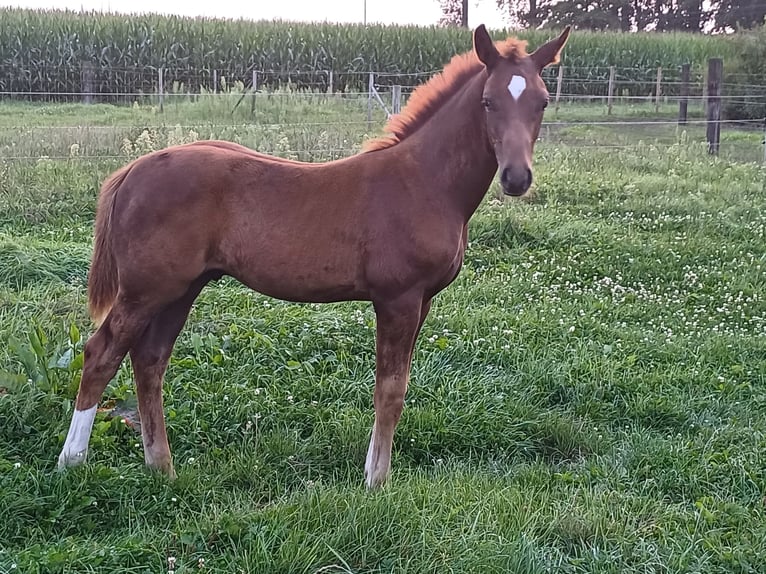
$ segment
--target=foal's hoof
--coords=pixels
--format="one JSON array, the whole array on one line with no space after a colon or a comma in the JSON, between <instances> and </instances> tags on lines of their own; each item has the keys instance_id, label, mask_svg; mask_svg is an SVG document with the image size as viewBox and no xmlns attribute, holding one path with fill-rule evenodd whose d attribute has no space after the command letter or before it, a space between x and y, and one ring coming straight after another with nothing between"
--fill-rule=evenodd
<instances>
[{"instance_id":1,"label":"foal's hoof","mask_svg":"<svg viewBox=\"0 0 766 574\"><path fill-rule=\"evenodd\" d=\"M369 490L374 490L380 488L387 482L390 474L386 471L380 472L382 471L375 472L375 470L367 471L366 469L365 474L365 481L366 485Z\"/></svg>"},{"instance_id":2,"label":"foal's hoof","mask_svg":"<svg viewBox=\"0 0 766 574\"><path fill-rule=\"evenodd\" d=\"M78 466L84 463L87 457L87 449L75 452L74 451L64 450L59 454L57 468L60 472L61 471L68 467Z\"/></svg>"},{"instance_id":3,"label":"foal's hoof","mask_svg":"<svg viewBox=\"0 0 766 574\"><path fill-rule=\"evenodd\" d=\"M175 480L177 476L172 462L168 462L163 464L147 464L147 468L152 472L165 476L168 480Z\"/></svg>"}]
</instances>

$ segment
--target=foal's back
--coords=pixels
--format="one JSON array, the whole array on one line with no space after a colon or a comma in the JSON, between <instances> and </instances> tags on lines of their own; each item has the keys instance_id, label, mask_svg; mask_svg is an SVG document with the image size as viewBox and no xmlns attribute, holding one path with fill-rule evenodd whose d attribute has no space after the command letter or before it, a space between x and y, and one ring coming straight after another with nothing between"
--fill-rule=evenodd
<instances>
[{"instance_id":1,"label":"foal's back","mask_svg":"<svg viewBox=\"0 0 766 574\"><path fill-rule=\"evenodd\" d=\"M287 300L323 301L365 297L364 246L369 242L368 203L358 170L345 159L320 165L274 158L228 142L205 142L174 147L145 156L133 163L118 192L112 217L112 239L122 284L136 288L162 280L191 281L206 272L217 270L233 276L257 291Z\"/></svg>"}]
</instances>

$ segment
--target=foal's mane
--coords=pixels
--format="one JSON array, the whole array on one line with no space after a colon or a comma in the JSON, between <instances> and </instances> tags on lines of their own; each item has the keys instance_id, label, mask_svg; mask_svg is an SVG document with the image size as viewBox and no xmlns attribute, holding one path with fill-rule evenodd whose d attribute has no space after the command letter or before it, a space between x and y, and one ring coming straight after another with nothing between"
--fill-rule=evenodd
<instances>
[{"instance_id":1,"label":"foal's mane","mask_svg":"<svg viewBox=\"0 0 766 574\"><path fill-rule=\"evenodd\" d=\"M484 67L473 50L454 56L441 72L432 77L429 81L413 91L405 108L398 114L391 117L385 127L388 135L369 140L363 144L363 152L374 151L390 147L398 143L419 129L443 103L461 89L469 79L479 72ZM526 49L527 41L509 38L495 44L501 56L514 61L520 60L527 55Z\"/></svg>"}]
</instances>

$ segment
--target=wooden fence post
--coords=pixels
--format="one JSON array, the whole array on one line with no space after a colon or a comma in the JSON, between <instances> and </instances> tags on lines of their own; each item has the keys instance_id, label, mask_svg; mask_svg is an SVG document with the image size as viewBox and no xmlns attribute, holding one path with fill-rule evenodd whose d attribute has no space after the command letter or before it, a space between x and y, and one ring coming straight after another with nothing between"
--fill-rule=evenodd
<instances>
[{"instance_id":1,"label":"wooden fence post","mask_svg":"<svg viewBox=\"0 0 766 574\"><path fill-rule=\"evenodd\" d=\"M328 77L327 93L331 95L334 91L334 77L333 70L329 70Z\"/></svg>"},{"instance_id":2,"label":"wooden fence post","mask_svg":"<svg viewBox=\"0 0 766 574\"><path fill-rule=\"evenodd\" d=\"M218 93L218 77L217 70L213 69L213 93L216 94Z\"/></svg>"},{"instance_id":3,"label":"wooden fence post","mask_svg":"<svg viewBox=\"0 0 766 574\"><path fill-rule=\"evenodd\" d=\"M371 70L369 73L368 86L367 114L367 129L370 130L372 125L372 110L373 104L372 97L373 99L374 81L374 74Z\"/></svg>"},{"instance_id":4,"label":"wooden fence post","mask_svg":"<svg viewBox=\"0 0 766 574\"><path fill-rule=\"evenodd\" d=\"M610 66L609 82L608 87L608 93L607 114L611 115L612 111L613 99L614 92L615 70L615 66Z\"/></svg>"},{"instance_id":5,"label":"wooden fence post","mask_svg":"<svg viewBox=\"0 0 766 574\"><path fill-rule=\"evenodd\" d=\"M680 92L678 125L687 125L688 107L689 86L690 76L690 64L687 63L682 65L681 72L681 81Z\"/></svg>"},{"instance_id":6,"label":"wooden fence post","mask_svg":"<svg viewBox=\"0 0 766 574\"><path fill-rule=\"evenodd\" d=\"M83 96L83 103L90 104L93 102L93 81L94 71L92 62L81 62L81 89Z\"/></svg>"},{"instance_id":7,"label":"wooden fence post","mask_svg":"<svg viewBox=\"0 0 766 574\"><path fill-rule=\"evenodd\" d=\"M707 73L703 67L702 80L702 84L701 105L703 113L706 113L707 105Z\"/></svg>"},{"instance_id":8,"label":"wooden fence post","mask_svg":"<svg viewBox=\"0 0 766 574\"><path fill-rule=\"evenodd\" d=\"M723 72L723 60L719 58L711 58L708 62L707 97L707 132L708 150L710 154L717 155L719 150L720 143L721 93L721 83Z\"/></svg>"},{"instance_id":9,"label":"wooden fence post","mask_svg":"<svg viewBox=\"0 0 766 574\"><path fill-rule=\"evenodd\" d=\"M763 163L766 167L766 118L764 118L764 123L763 142L764 152L763 159Z\"/></svg>"},{"instance_id":10,"label":"wooden fence post","mask_svg":"<svg viewBox=\"0 0 766 574\"><path fill-rule=\"evenodd\" d=\"M397 114L401 112L401 85L392 85L392 114Z\"/></svg>"},{"instance_id":11,"label":"wooden fence post","mask_svg":"<svg viewBox=\"0 0 766 574\"><path fill-rule=\"evenodd\" d=\"M160 112L164 112L164 71L161 66L158 70L158 86L159 106Z\"/></svg>"},{"instance_id":12,"label":"wooden fence post","mask_svg":"<svg viewBox=\"0 0 766 574\"><path fill-rule=\"evenodd\" d=\"M556 94L555 101L555 112L557 116L559 109L559 105L562 89L563 78L564 70L564 65L559 65Z\"/></svg>"},{"instance_id":13,"label":"wooden fence post","mask_svg":"<svg viewBox=\"0 0 766 574\"><path fill-rule=\"evenodd\" d=\"M251 109L251 114L253 114L255 110L256 101L257 83L257 71L253 69L252 74L252 83L251 90L252 88Z\"/></svg>"},{"instance_id":14,"label":"wooden fence post","mask_svg":"<svg viewBox=\"0 0 766 574\"><path fill-rule=\"evenodd\" d=\"M656 86L656 90L655 109L656 113L659 113L660 105L661 89L662 71L662 67L658 67L657 72Z\"/></svg>"}]
</instances>

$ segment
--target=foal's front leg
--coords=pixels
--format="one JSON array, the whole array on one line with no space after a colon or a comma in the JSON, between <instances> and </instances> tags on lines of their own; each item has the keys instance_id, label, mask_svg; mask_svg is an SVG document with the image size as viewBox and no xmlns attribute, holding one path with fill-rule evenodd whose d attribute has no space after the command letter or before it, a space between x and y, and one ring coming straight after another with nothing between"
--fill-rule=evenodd
<instances>
[{"instance_id":1,"label":"foal's front leg","mask_svg":"<svg viewBox=\"0 0 766 574\"><path fill-rule=\"evenodd\" d=\"M375 302L375 308L377 319L376 366L376 376L374 396L375 419L365 465L366 485L371 488L381 485L388 477L390 470L390 462L394 432L402 412L407 389L414 345L421 326L429 307L419 295L403 297L391 302Z\"/></svg>"}]
</instances>

